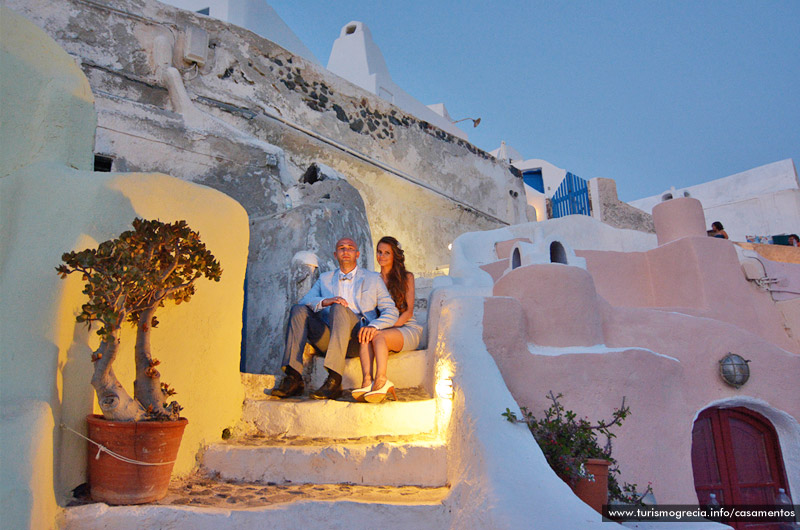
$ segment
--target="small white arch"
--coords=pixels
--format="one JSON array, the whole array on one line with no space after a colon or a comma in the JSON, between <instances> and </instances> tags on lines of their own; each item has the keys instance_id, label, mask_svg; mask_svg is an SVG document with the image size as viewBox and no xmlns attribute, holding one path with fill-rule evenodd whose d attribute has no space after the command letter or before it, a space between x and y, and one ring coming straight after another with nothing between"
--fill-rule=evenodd
<instances>
[{"instance_id":1,"label":"small white arch","mask_svg":"<svg viewBox=\"0 0 800 530\"><path fill-rule=\"evenodd\" d=\"M586 269L586 259L577 256L569 244L563 241L550 237L541 239L537 238L535 243L529 243L525 241L517 241L512 248L509 257L509 264L506 273L517 268L537 264L558 263Z\"/></svg>"}]
</instances>

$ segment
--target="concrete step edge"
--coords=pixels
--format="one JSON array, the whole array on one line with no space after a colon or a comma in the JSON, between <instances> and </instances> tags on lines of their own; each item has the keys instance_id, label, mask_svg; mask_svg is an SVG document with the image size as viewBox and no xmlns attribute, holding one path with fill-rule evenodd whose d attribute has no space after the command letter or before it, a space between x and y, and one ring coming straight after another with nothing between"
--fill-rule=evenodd
<instances>
[{"instance_id":1,"label":"concrete step edge","mask_svg":"<svg viewBox=\"0 0 800 530\"><path fill-rule=\"evenodd\" d=\"M296 528L300 520L305 530L329 529L334 519L337 528L356 528L380 514L383 530L405 530L419 527L419 522L423 520L428 528L449 528L451 519L450 511L446 504L449 488L426 488L424 498L411 499L412 495L393 494L394 488L360 488L375 490L374 498L362 498L349 492L330 498L311 498L283 493L287 500L283 501L259 503L258 498L233 495L223 499L214 495L176 498L170 495L158 504L135 506L111 506L101 503L96 503L66 508L62 514L60 526L63 530L98 530L112 528L169 528L173 530L201 530L223 528ZM204 504L205 500L211 500L215 503ZM401 492L410 488L395 488Z\"/></svg>"},{"instance_id":2,"label":"concrete step edge","mask_svg":"<svg viewBox=\"0 0 800 530\"><path fill-rule=\"evenodd\" d=\"M281 445L263 446L253 446L230 444L215 444L207 448L202 455L202 469L224 480L233 480L254 483L311 483L338 483L381 486L405 486L438 487L445 486L447 482L447 447L440 441L398 443L386 442L340 444L325 446L316 445L294 446Z\"/></svg>"},{"instance_id":3,"label":"concrete step edge","mask_svg":"<svg viewBox=\"0 0 800 530\"><path fill-rule=\"evenodd\" d=\"M423 386L428 392L432 392L432 362L427 349L400 352L389 356L387 372L391 381L399 388L408 388ZM246 399L257 399L262 397L281 382L282 375L268 374L254 374L242 373L241 377L245 390ZM307 386L316 389L322 384L327 376L327 372L324 368L324 357L316 354L307 367L307 372L304 376ZM344 388L352 389L360 387L362 374L359 358L347 358L345 365L345 370L342 383Z\"/></svg>"},{"instance_id":4,"label":"concrete step edge","mask_svg":"<svg viewBox=\"0 0 800 530\"><path fill-rule=\"evenodd\" d=\"M293 399L286 400L246 400L243 408L242 419L244 432L259 432L269 436L288 436L318 438L354 438L374 436L398 436L431 433L435 432L436 400L432 398L397 402L391 401L380 404L358 403L350 401Z\"/></svg>"},{"instance_id":5,"label":"concrete step edge","mask_svg":"<svg viewBox=\"0 0 800 530\"><path fill-rule=\"evenodd\" d=\"M387 376L398 388L408 388L420 386L426 387L430 393L432 389L432 361L427 349L421 349L390 354L388 359ZM345 369L342 375L342 384L344 388L359 388L362 380L362 370L359 358L347 358L345 364ZM315 355L309 372L308 384L315 389L321 386L327 377L328 373L324 366L324 356Z\"/></svg>"}]
</instances>

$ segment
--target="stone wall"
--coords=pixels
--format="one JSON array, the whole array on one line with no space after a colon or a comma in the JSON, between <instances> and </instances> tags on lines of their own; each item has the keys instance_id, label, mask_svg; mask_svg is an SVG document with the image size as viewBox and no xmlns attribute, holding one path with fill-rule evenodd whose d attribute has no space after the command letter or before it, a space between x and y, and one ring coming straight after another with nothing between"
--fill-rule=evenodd
<instances>
[{"instance_id":1,"label":"stone wall","mask_svg":"<svg viewBox=\"0 0 800 530\"><path fill-rule=\"evenodd\" d=\"M616 183L613 179L601 178L592 178L589 183L589 191L592 210L592 216L605 223L616 228L631 229L655 234L655 229L651 215L619 200L617 194Z\"/></svg>"},{"instance_id":2,"label":"stone wall","mask_svg":"<svg viewBox=\"0 0 800 530\"><path fill-rule=\"evenodd\" d=\"M158 171L218 189L242 203L250 218L251 238L248 272L246 350L248 371L274 371L284 323L278 316L290 302L286 284L293 254L308 250L327 258L320 269L334 265L329 255L337 238L346 233L362 239L362 265L372 269L372 242L389 233L403 242L410 271L430 271L449 262L448 245L462 232L495 228L525 220L522 181L509 167L472 145L406 113L374 95L244 29L149 0L119 0L112 6L86 0L8 0L7 5L44 29L81 65L95 95L98 118L95 153L113 158L113 171ZM298 181L313 163L345 179L328 192L308 195L299 209L292 199L304 196ZM205 30L209 39L205 64L194 66L183 60L183 51L190 31Z\"/></svg>"},{"instance_id":3,"label":"stone wall","mask_svg":"<svg viewBox=\"0 0 800 530\"><path fill-rule=\"evenodd\" d=\"M344 180L328 179L310 184L299 184L292 194L293 207L276 215L250 220L250 256L248 266L245 330L244 337L245 344L242 371L250 373L277 373L283 353L283 336L289 307L305 294L292 284L291 261L297 248L307 249L317 255L320 270L331 270L337 266L333 255L335 243L344 233L352 236L362 250L360 264L372 263L371 236L363 203L357 191Z\"/></svg>"}]
</instances>

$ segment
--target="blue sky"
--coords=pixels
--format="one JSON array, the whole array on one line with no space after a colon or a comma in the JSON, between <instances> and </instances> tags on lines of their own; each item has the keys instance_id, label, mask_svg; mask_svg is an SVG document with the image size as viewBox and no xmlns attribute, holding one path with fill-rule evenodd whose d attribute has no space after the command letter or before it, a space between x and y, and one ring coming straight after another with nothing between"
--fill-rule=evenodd
<instances>
[{"instance_id":1,"label":"blue sky","mask_svg":"<svg viewBox=\"0 0 800 530\"><path fill-rule=\"evenodd\" d=\"M487 151L497 148L503 139L527 158L541 158L585 178L604 177L616 179L620 199L631 200L719 178L790 157L800 164L800 0L636 1L453 1L267 0L324 66L342 27L353 19L366 23L384 55L394 81L425 104L444 102L453 118L481 117L479 128L467 128L472 143Z\"/></svg>"}]
</instances>

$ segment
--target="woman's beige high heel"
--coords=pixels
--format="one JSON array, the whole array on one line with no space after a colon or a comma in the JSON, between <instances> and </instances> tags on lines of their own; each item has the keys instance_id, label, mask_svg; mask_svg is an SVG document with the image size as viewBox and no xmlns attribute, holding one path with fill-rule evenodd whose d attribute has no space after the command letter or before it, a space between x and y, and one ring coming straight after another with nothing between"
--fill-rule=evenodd
<instances>
[{"instance_id":1,"label":"woman's beige high heel","mask_svg":"<svg viewBox=\"0 0 800 530\"><path fill-rule=\"evenodd\" d=\"M364 395L372 390L372 384L368 385L368 386L352 390L351 393L354 400L359 401L364 401Z\"/></svg>"},{"instance_id":2,"label":"woman's beige high heel","mask_svg":"<svg viewBox=\"0 0 800 530\"><path fill-rule=\"evenodd\" d=\"M387 380L381 389L371 391L367 393L363 396L366 401L370 403L379 403L385 400L387 396L387 394L391 394L394 400L397 401L397 398L394 385L391 381Z\"/></svg>"}]
</instances>

